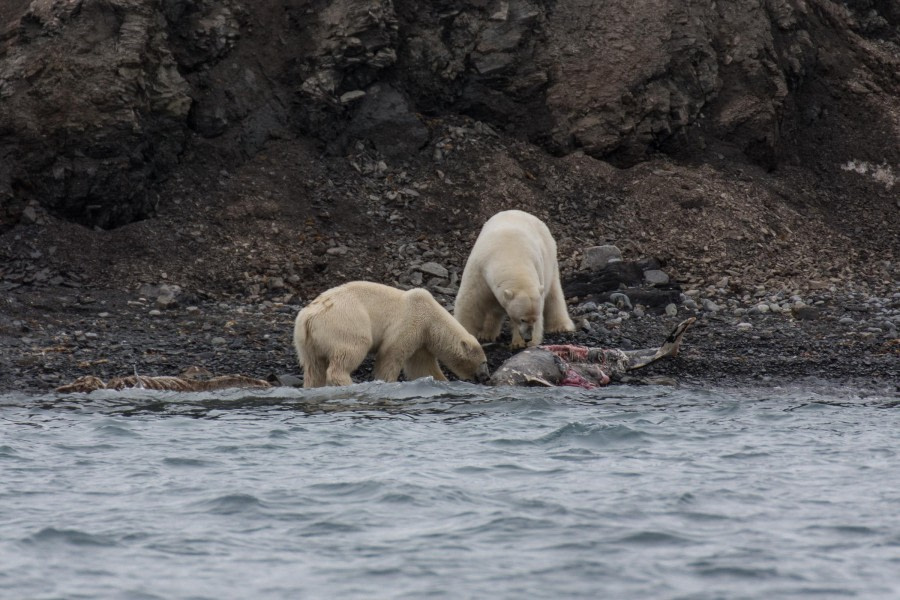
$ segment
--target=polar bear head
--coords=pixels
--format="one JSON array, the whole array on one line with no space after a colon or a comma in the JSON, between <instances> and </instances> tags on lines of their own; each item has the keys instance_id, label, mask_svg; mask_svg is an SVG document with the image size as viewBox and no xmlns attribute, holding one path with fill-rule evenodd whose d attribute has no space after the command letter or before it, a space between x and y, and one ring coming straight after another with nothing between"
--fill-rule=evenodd
<instances>
[{"instance_id":1,"label":"polar bear head","mask_svg":"<svg viewBox=\"0 0 900 600\"><path fill-rule=\"evenodd\" d=\"M474 380L484 384L490 377L489 367L483 348L473 336L468 335L464 338L457 341L453 350L441 356L441 360L459 379Z\"/></svg>"},{"instance_id":2,"label":"polar bear head","mask_svg":"<svg viewBox=\"0 0 900 600\"><path fill-rule=\"evenodd\" d=\"M536 323L541 319L543 311L543 286L539 286L533 291L505 289L503 293L505 301L504 307L509 318L511 328L516 328L526 343L531 341Z\"/></svg>"}]
</instances>

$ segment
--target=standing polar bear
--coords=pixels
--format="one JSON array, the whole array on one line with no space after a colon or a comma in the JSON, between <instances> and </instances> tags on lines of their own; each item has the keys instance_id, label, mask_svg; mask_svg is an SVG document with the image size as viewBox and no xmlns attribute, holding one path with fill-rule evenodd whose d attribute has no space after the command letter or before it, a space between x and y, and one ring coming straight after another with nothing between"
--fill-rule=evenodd
<instances>
[{"instance_id":1,"label":"standing polar bear","mask_svg":"<svg viewBox=\"0 0 900 600\"><path fill-rule=\"evenodd\" d=\"M300 364L304 371L304 387L352 385L351 373L359 366L370 351L376 352L373 378L389 382L397 381L401 369L408 380L429 376L439 380L447 380L437 363L438 358L461 379L476 379L482 383L490 377L483 347L426 290L418 288L404 291L378 283L355 281L327 290L300 311L296 318L293 339Z\"/></svg>"},{"instance_id":2,"label":"standing polar bear","mask_svg":"<svg viewBox=\"0 0 900 600\"><path fill-rule=\"evenodd\" d=\"M555 242L547 226L537 217L519 210L510 210L497 213L484 224L465 265L455 305L454 316L466 329L480 340L493 342L499 336L504 317L509 315L513 349L540 345L544 332L574 331L574 325L568 314L560 282Z\"/></svg>"}]
</instances>

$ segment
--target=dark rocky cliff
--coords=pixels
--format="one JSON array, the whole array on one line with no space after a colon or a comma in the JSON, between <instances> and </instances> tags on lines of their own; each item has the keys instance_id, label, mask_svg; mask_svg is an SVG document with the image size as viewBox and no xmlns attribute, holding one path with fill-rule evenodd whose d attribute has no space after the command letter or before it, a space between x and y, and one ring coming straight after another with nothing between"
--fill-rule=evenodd
<instances>
[{"instance_id":1,"label":"dark rocky cliff","mask_svg":"<svg viewBox=\"0 0 900 600\"><path fill-rule=\"evenodd\" d=\"M897 0L835 2L830 0L541 2L537 0L472 0L465 2L346 0L244 2L236 0L0 0L0 234L19 223L57 223L30 233L59 246L55 269L131 281L142 271L173 270L185 285L263 286L272 277L289 279L288 288L304 296L338 280L363 277L408 284L404 254L414 241L458 272L480 223L499 208L524 208L547 220L559 240L563 271L578 267L580 248L607 241L624 244L632 258L649 255L668 263L673 276L711 284L727 273L736 291L773 278L786 286L866 271L866 277L887 283L895 278L900 241L900 4ZM112 236L88 235L64 223L124 232ZM208 227L222 237L201 235Z\"/></svg>"},{"instance_id":2,"label":"dark rocky cliff","mask_svg":"<svg viewBox=\"0 0 900 600\"><path fill-rule=\"evenodd\" d=\"M15 221L31 198L60 216L85 224L114 227L149 215L158 202L158 185L193 145L214 139L216 151L238 162L257 153L272 137L310 136L337 154L350 140L365 139L390 158L417 153L430 137L423 120L430 116L465 114L558 155L578 150L625 167L658 152L686 158L704 158L710 151L773 168L827 154L896 168L900 161L897 139L900 104L900 2L894 0L839 2L820 0L602 2L518 0L476 0L465 2L420 2L416 0L346 0L243 2L236 0L73 0L2 0L0 50L0 189L5 225Z\"/></svg>"}]
</instances>

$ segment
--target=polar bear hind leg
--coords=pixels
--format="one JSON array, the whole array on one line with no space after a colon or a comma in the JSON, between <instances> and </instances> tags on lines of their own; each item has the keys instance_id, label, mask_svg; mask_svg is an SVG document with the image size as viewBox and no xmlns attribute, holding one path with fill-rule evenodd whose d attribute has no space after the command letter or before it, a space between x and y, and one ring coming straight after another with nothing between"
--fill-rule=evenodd
<instances>
[{"instance_id":1,"label":"polar bear hind leg","mask_svg":"<svg viewBox=\"0 0 900 600\"><path fill-rule=\"evenodd\" d=\"M314 356L312 357L305 357L303 364L304 388L323 387L326 383L326 377L328 364L325 358Z\"/></svg>"},{"instance_id":2,"label":"polar bear hind leg","mask_svg":"<svg viewBox=\"0 0 900 600\"><path fill-rule=\"evenodd\" d=\"M371 324L364 308L352 302L346 304L327 293L314 301L298 315L295 331L295 344L298 350L298 357L304 370L304 387L340 386L353 384L351 374L364 360L372 344Z\"/></svg>"},{"instance_id":3,"label":"polar bear hind leg","mask_svg":"<svg viewBox=\"0 0 900 600\"><path fill-rule=\"evenodd\" d=\"M320 387L325 385L327 365L328 367L327 357L318 354L310 341L310 320L318 311L318 307L311 305L299 313L295 321L294 338L293 340L299 364L303 371L304 388Z\"/></svg>"},{"instance_id":4,"label":"polar bear hind leg","mask_svg":"<svg viewBox=\"0 0 900 600\"><path fill-rule=\"evenodd\" d=\"M325 386L344 386L353 384L351 373L362 363L366 356L371 343L370 339L351 340L332 350L329 356L325 380Z\"/></svg>"}]
</instances>

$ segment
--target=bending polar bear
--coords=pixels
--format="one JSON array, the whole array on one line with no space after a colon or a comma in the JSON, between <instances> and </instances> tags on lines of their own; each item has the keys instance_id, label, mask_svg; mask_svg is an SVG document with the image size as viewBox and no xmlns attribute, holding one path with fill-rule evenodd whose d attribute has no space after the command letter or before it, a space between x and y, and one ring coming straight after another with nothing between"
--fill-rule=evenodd
<instances>
[{"instance_id":1,"label":"bending polar bear","mask_svg":"<svg viewBox=\"0 0 900 600\"><path fill-rule=\"evenodd\" d=\"M447 380L438 365L437 358L460 378L487 381L489 373L485 355L479 343L424 289L401 290L377 283L356 281L327 290L300 311L296 318L293 339L300 364L304 371L304 387L339 386L352 384L351 374L371 350L376 353L373 378L391 382L396 381L402 369L407 379L431 376L438 380Z\"/></svg>"},{"instance_id":2,"label":"bending polar bear","mask_svg":"<svg viewBox=\"0 0 900 600\"><path fill-rule=\"evenodd\" d=\"M547 226L537 217L519 210L498 212L485 223L468 258L461 280L453 314L467 331L484 341L494 341L499 335L505 315L509 315L513 349L540 345L545 332L574 331L574 325L568 314L560 282L555 242Z\"/></svg>"}]
</instances>

